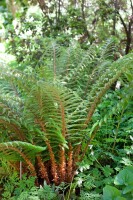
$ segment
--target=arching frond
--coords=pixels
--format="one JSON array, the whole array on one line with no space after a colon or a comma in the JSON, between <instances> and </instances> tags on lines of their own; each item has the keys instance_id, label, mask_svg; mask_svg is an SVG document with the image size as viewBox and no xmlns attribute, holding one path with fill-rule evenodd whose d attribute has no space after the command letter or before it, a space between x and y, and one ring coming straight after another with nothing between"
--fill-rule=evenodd
<instances>
[{"instance_id":1,"label":"arching frond","mask_svg":"<svg viewBox=\"0 0 133 200\"><path fill-rule=\"evenodd\" d=\"M113 60L114 58L114 53L115 53L117 48L116 45L116 39L112 37L108 39L107 39L103 45L101 46L99 50L100 50L100 62L104 60L111 60L109 59Z\"/></svg>"},{"instance_id":2,"label":"arching frond","mask_svg":"<svg viewBox=\"0 0 133 200\"><path fill-rule=\"evenodd\" d=\"M97 78L101 76L107 68L109 68L112 63L114 53L116 50L115 40L113 38L109 38L101 47L97 47L93 45L89 46L91 47L86 51L83 51L82 49L82 54L77 55L77 60L78 62L71 68L72 67L68 68L71 69L66 73L64 77L62 77L64 82L65 82L67 87L71 88L81 94L82 97L86 97L86 94L90 91L97 79Z\"/></svg>"},{"instance_id":3,"label":"arching frond","mask_svg":"<svg viewBox=\"0 0 133 200\"><path fill-rule=\"evenodd\" d=\"M47 149L45 148L47 147L43 147L35 145L30 144L30 143L18 141L13 141L11 142L6 142L0 143L0 156L3 157L4 155L4 159L15 160L15 161L18 160L18 161L21 160L25 160L25 157L27 157L27 159L35 158L36 154L41 152ZM23 156L24 155L26 156Z\"/></svg>"},{"instance_id":4,"label":"arching frond","mask_svg":"<svg viewBox=\"0 0 133 200\"><path fill-rule=\"evenodd\" d=\"M100 102L102 97L103 97L106 92L111 86L122 74L127 72L132 68L133 62L132 57L133 59L133 54L130 54L126 56L113 63L110 67L111 68L106 69L105 73L100 77L99 78L93 86L93 87L89 94L88 99L89 100L88 109L89 110L88 115L86 122L87 125L89 123L94 112L97 106Z\"/></svg>"}]
</instances>

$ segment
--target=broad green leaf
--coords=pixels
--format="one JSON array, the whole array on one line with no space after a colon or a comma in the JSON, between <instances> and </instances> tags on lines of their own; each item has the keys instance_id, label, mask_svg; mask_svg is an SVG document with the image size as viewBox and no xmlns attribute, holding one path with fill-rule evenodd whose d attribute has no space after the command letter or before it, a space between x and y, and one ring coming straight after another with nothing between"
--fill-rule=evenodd
<instances>
[{"instance_id":1,"label":"broad green leaf","mask_svg":"<svg viewBox=\"0 0 133 200\"><path fill-rule=\"evenodd\" d=\"M133 173L133 166L128 166L124 169L126 169Z\"/></svg>"},{"instance_id":2,"label":"broad green leaf","mask_svg":"<svg viewBox=\"0 0 133 200\"><path fill-rule=\"evenodd\" d=\"M133 173L127 169L123 169L125 170L120 171L118 175L116 177L114 181L114 184L117 185L127 185L133 183Z\"/></svg>"},{"instance_id":3,"label":"broad green leaf","mask_svg":"<svg viewBox=\"0 0 133 200\"><path fill-rule=\"evenodd\" d=\"M127 185L129 186L125 187L122 193L125 194L132 192L133 192L133 184L131 185Z\"/></svg>"},{"instance_id":4,"label":"broad green leaf","mask_svg":"<svg viewBox=\"0 0 133 200\"><path fill-rule=\"evenodd\" d=\"M117 189L115 187L109 186L108 185L104 187L103 190L103 200L117 200L115 199L121 195L121 192Z\"/></svg>"}]
</instances>

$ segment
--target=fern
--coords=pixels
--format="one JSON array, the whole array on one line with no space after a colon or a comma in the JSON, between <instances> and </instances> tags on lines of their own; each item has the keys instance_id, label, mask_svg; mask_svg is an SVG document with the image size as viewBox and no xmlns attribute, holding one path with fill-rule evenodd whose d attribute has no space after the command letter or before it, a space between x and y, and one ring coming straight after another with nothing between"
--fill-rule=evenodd
<instances>
[{"instance_id":1,"label":"fern","mask_svg":"<svg viewBox=\"0 0 133 200\"><path fill-rule=\"evenodd\" d=\"M98 77L100 77L107 68L109 68L112 63L114 53L116 50L115 40L113 38L109 38L101 47L97 47L93 45L86 51L80 51L83 53L78 53L80 54L76 55L77 59L78 62L71 66L70 65L70 69L63 79L67 86L68 87L73 89L79 92L82 96L82 97L86 97L86 94L92 89L93 85L96 81Z\"/></svg>"},{"instance_id":2,"label":"fern","mask_svg":"<svg viewBox=\"0 0 133 200\"><path fill-rule=\"evenodd\" d=\"M22 72L18 70L15 71L1 68L0 81L0 90L1 94L0 101L0 129L1 139L0 148L1 150L0 155L10 160L12 165L12 160L17 161L22 160L24 169L27 170L38 177L38 181L46 180L48 184L53 183L57 185L63 182L71 182L77 167L76 165L77 161L82 160L88 146L87 145L84 149L82 145L86 139L86 136L89 135L89 144L96 133L98 127L105 121L106 116L95 124L91 124L92 117L106 92L117 79L121 76L126 76L130 79L129 74L132 70L133 62L133 54L129 54L118 60L112 63L106 60L104 61L103 57L110 58L108 56L110 51L106 51L105 48L101 58L97 59L97 53L95 53L95 48L91 48L84 57L84 51L80 49L79 51L83 57L77 68L72 69L72 65L69 65L68 75L67 73L65 80L70 77L69 81L66 85L71 87L67 87L55 80L54 83L43 80L42 72L42 68L32 70L30 74L28 71ZM87 69L88 74L85 78L85 81L92 78L92 81L88 82L90 84L88 88L81 87L81 94L76 92L77 81L81 82L84 77L80 76L85 74ZM57 59L61 54L61 53L54 43L52 47L54 53L57 51L56 55L53 59L54 64L57 64ZM78 56L71 50L73 53L72 57L68 54L71 64L74 56ZM113 112L123 104L119 103L116 107ZM73 82L73 75L76 75L77 80ZM94 66L96 62L100 63L94 70ZM83 92L87 92L82 99ZM53 74L57 75L56 68ZM113 50L111 42L111 51ZM65 60L66 65L68 64ZM94 77L95 74L97 78Z\"/></svg>"},{"instance_id":3,"label":"fern","mask_svg":"<svg viewBox=\"0 0 133 200\"><path fill-rule=\"evenodd\" d=\"M107 39L104 44L99 48L101 49L99 49L101 53L100 54L100 62L104 61L105 60L113 60L114 58L114 53L116 53L117 48L116 44L117 42L116 38L112 37L108 39Z\"/></svg>"}]
</instances>

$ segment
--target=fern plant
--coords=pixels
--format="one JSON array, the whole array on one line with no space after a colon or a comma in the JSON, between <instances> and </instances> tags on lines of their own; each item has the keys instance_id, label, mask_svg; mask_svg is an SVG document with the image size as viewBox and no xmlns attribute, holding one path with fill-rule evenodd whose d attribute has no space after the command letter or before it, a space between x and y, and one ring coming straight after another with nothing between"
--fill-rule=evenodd
<instances>
[{"instance_id":1,"label":"fern plant","mask_svg":"<svg viewBox=\"0 0 133 200\"><path fill-rule=\"evenodd\" d=\"M76 163L82 160L88 147L98 128L105 120L102 119L93 125L91 121L94 113L102 98L106 92L111 86L121 75L130 73L133 65L133 54L129 54L117 61L111 63L103 70L103 65L100 65L98 70L100 75L93 79L93 87L90 87L85 99L74 90L64 86L60 83L58 81L50 82L45 81L41 72L42 68L33 70L29 73L29 71L22 72L18 70L14 70L3 68L1 66L0 83L0 136L0 158L7 159L16 170L19 170L18 162L21 161L22 165L22 171L30 174L37 177L37 183L42 185L45 179L48 184L53 184L58 185L62 182L72 182L77 167ZM85 58L86 63L88 58ZM91 70L93 76L93 69L92 71Z\"/></svg>"},{"instance_id":2,"label":"fern plant","mask_svg":"<svg viewBox=\"0 0 133 200\"><path fill-rule=\"evenodd\" d=\"M117 50L116 40L112 37L100 46L92 45L86 51L79 47L79 44L75 43L70 46L70 47L66 49L65 53L63 52L58 62L58 68L64 69L65 75L64 77L64 73L61 73L61 80L62 78L64 83L65 81L66 86L78 92L82 97L82 98L86 98L86 96L93 86L98 78L98 77L102 75L105 70L111 65L114 59L114 55L116 54Z\"/></svg>"}]
</instances>

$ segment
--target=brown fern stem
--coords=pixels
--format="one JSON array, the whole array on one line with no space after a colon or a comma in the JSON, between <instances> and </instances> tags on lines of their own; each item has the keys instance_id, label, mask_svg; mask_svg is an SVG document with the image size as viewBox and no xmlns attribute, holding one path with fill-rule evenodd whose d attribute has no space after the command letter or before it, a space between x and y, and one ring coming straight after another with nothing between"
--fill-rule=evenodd
<instances>
[{"instance_id":1,"label":"brown fern stem","mask_svg":"<svg viewBox=\"0 0 133 200\"><path fill-rule=\"evenodd\" d=\"M80 157L81 148L81 144L77 146L74 151L73 162L73 168L75 172L77 168L76 164L79 160L80 159L79 155Z\"/></svg>"},{"instance_id":2,"label":"brown fern stem","mask_svg":"<svg viewBox=\"0 0 133 200\"><path fill-rule=\"evenodd\" d=\"M62 120L62 135L64 136L65 139L65 136L66 136L66 121L65 121L65 110L62 99L60 97L57 93L55 93L55 95L59 103L60 107L59 108L60 108L59 112L60 112L61 115L61 120ZM55 91L56 92L56 91Z\"/></svg>"},{"instance_id":3,"label":"brown fern stem","mask_svg":"<svg viewBox=\"0 0 133 200\"><path fill-rule=\"evenodd\" d=\"M51 171L53 178L53 180L52 181L56 184L54 185L58 185L59 181L59 177L57 171L57 166L54 154L51 146L49 141L47 140L45 140L46 145L47 145L50 157L51 165ZM38 122L41 128L44 133L46 132L46 129L44 123L41 119L35 119L35 121L37 124Z\"/></svg>"},{"instance_id":4,"label":"brown fern stem","mask_svg":"<svg viewBox=\"0 0 133 200\"><path fill-rule=\"evenodd\" d=\"M66 164L65 151L64 147L60 147L60 162L59 169L60 173L59 171L60 175L60 182L64 182L65 181L66 169ZM61 99L60 98L59 96L58 99L58 100L60 104L60 110L62 122L62 134L65 139L66 136L66 128L65 115L65 111L64 106Z\"/></svg>"},{"instance_id":5,"label":"brown fern stem","mask_svg":"<svg viewBox=\"0 0 133 200\"><path fill-rule=\"evenodd\" d=\"M60 184L59 183L59 177L57 171L57 166L54 154L51 146L48 140L47 139L46 144L47 146L49 151L51 164L51 172L53 177L53 181L55 184L56 185Z\"/></svg>"},{"instance_id":6,"label":"brown fern stem","mask_svg":"<svg viewBox=\"0 0 133 200\"><path fill-rule=\"evenodd\" d=\"M14 162L9 162L10 168L14 169L15 171L19 172L20 168L20 165L19 167L20 161L19 164Z\"/></svg>"},{"instance_id":7,"label":"brown fern stem","mask_svg":"<svg viewBox=\"0 0 133 200\"><path fill-rule=\"evenodd\" d=\"M106 84L104 88L103 88L95 99L89 110L86 121L85 122L84 128L86 128L89 123L91 120L93 113L94 115L95 109L96 109L98 104L100 103L101 99L106 92L111 86L118 78L121 74L123 72L121 71L119 72L107 83Z\"/></svg>"},{"instance_id":8,"label":"brown fern stem","mask_svg":"<svg viewBox=\"0 0 133 200\"><path fill-rule=\"evenodd\" d=\"M47 184L50 184L50 181L48 176L47 169L45 167L43 162L42 161L41 157L39 156L35 157L37 158L37 164L39 168L39 174L38 172L39 177L46 180Z\"/></svg>"},{"instance_id":9,"label":"brown fern stem","mask_svg":"<svg viewBox=\"0 0 133 200\"><path fill-rule=\"evenodd\" d=\"M73 151L72 146L73 145L69 144L68 160L67 165L67 171L66 182L71 182L73 178Z\"/></svg>"},{"instance_id":10,"label":"brown fern stem","mask_svg":"<svg viewBox=\"0 0 133 200\"><path fill-rule=\"evenodd\" d=\"M64 182L65 181L66 171L66 164L65 151L63 147L60 147L60 159L59 170L60 178L60 182Z\"/></svg>"}]
</instances>

